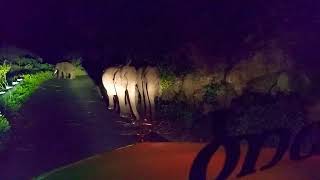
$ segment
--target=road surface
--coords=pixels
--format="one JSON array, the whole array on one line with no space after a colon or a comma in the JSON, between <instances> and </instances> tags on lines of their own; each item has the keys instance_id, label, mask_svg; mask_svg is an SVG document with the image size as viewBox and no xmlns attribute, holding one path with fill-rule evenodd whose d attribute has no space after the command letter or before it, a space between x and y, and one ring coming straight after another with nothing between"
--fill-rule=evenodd
<instances>
[{"instance_id":1,"label":"road surface","mask_svg":"<svg viewBox=\"0 0 320 180\"><path fill-rule=\"evenodd\" d=\"M113 179L118 180L179 180L185 180L189 179L189 175L192 164L196 156L205 144L199 143L171 143L142 143L120 149L110 152L103 153L97 156L92 157L70 165L42 175L37 178L37 180L56 180L67 179L86 180L90 179L99 180ZM240 158L235 169L227 179L230 180L320 180L319 165L320 167L320 155L315 155L306 159L298 161L291 161L287 152L284 156L281 161L271 168L263 171L258 170L273 158L276 149L270 148L263 148L255 165L256 172L240 178L237 177L244 163L245 157L247 150L247 146L243 145L241 148ZM223 148L219 148L209 163L207 170L207 179L215 179L222 169L225 159L225 153Z\"/></svg>"},{"instance_id":2,"label":"road surface","mask_svg":"<svg viewBox=\"0 0 320 180\"><path fill-rule=\"evenodd\" d=\"M43 84L30 98L23 106L19 114L14 118L10 119L12 128L9 141L5 149L0 151L0 179L21 180L28 179L56 168L72 163L93 155L131 144L135 142L135 137L120 135L123 129L119 123L120 119L116 113L108 111L95 86L91 79L87 75L73 80L62 80L54 79Z\"/></svg>"}]
</instances>

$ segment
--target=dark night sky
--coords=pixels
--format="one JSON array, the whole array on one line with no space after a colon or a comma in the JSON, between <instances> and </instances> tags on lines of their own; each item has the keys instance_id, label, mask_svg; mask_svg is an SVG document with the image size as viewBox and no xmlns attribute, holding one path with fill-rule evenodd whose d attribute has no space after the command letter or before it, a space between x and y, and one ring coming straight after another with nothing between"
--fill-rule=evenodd
<instances>
[{"instance_id":1,"label":"dark night sky","mask_svg":"<svg viewBox=\"0 0 320 180\"><path fill-rule=\"evenodd\" d=\"M69 0L56 0L52 1L36 0L1 0L0 13L0 41L30 50L41 55L50 60L54 60L71 51L78 51L82 53L108 51L159 51L173 48L190 41L199 41L209 47L209 51L217 48L222 54L226 52L220 49L238 46L237 42L243 37L249 34L259 34L265 37L272 36L277 33L291 38L292 33L298 43L307 40L313 48L319 44L315 37L320 29L319 2L313 0L303 1L280 1L272 0L267 2L255 0L245 0L240 2L235 0L217 1L201 1L165 0L161 1L139 0L107 0L103 1ZM295 48L301 49L301 44ZM306 46L302 45L306 49L311 49Z\"/></svg>"},{"instance_id":2,"label":"dark night sky","mask_svg":"<svg viewBox=\"0 0 320 180\"><path fill-rule=\"evenodd\" d=\"M120 46L126 39L128 44L139 40L142 46L144 40L142 36L151 38L160 41L164 38L170 39L170 33L174 33L180 25L178 12L184 8L188 11L190 7L183 7L174 9L175 3L151 3L147 1L136 3L132 1L103 1L97 2L81 1L43 1L39 0L27 1L20 1L15 0L3 2L0 8L0 15L1 19L0 23L2 40L8 43L31 49L46 55L53 56L74 49L78 49L89 48L86 46L98 46L102 38L106 44L111 43L115 46ZM169 13L176 13L178 14L174 17ZM159 33L153 35L152 33Z\"/></svg>"}]
</instances>

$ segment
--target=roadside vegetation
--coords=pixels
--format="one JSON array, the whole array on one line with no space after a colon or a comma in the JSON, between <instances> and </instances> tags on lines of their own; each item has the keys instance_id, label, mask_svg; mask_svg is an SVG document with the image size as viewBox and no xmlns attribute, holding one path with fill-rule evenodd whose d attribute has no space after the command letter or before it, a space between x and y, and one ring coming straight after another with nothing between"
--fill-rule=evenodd
<instances>
[{"instance_id":1,"label":"roadside vegetation","mask_svg":"<svg viewBox=\"0 0 320 180\"><path fill-rule=\"evenodd\" d=\"M52 73L53 67L51 64L43 63L41 58L27 51L21 50L17 48L14 48L14 51L4 50L6 51L0 51L0 136L6 133L10 128L10 119L11 115L18 111L21 107L28 99L37 88L44 82L54 77Z\"/></svg>"},{"instance_id":2,"label":"roadside vegetation","mask_svg":"<svg viewBox=\"0 0 320 180\"><path fill-rule=\"evenodd\" d=\"M1 116L0 119L0 138L1 136L1 135L5 133L10 129L10 125L8 120L3 116Z\"/></svg>"},{"instance_id":3,"label":"roadside vegetation","mask_svg":"<svg viewBox=\"0 0 320 180\"><path fill-rule=\"evenodd\" d=\"M77 57L73 57L73 60L72 58L71 63L76 67L75 71L75 75L76 77L81 76L87 75L87 73L83 66L82 65L82 58Z\"/></svg>"},{"instance_id":4,"label":"roadside vegetation","mask_svg":"<svg viewBox=\"0 0 320 180\"><path fill-rule=\"evenodd\" d=\"M27 74L22 76L23 80L20 84L16 86L13 90L5 94L1 99L1 104L4 105L5 109L11 111L18 111L20 108L32 94L42 83L48 80L53 78L53 75L51 71L46 71L44 72L39 72L35 74Z\"/></svg>"}]
</instances>

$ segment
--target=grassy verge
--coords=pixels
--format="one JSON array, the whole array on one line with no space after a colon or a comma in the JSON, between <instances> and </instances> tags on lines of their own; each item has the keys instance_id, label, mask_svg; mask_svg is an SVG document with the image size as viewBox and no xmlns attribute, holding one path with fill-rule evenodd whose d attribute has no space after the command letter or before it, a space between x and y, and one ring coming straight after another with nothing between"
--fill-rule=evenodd
<instances>
[{"instance_id":1,"label":"grassy verge","mask_svg":"<svg viewBox=\"0 0 320 180\"><path fill-rule=\"evenodd\" d=\"M48 80L53 78L53 75L51 71L46 71L48 72L40 72L35 74L29 75L24 75L23 78L24 79L22 83L18 85L11 91L7 93L1 98L0 102L4 107L6 110L13 111L18 111L22 105L22 104L26 102L27 100L36 89L44 82Z\"/></svg>"},{"instance_id":2,"label":"grassy verge","mask_svg":"<svg viewBox=\"0 0 320 180\"><path fill-rule=\"evenodd\" d=\"M87 75L87 72L83 69L85 68L79 67L77 67L75 71L75 75L76 77L79 76L83 76Z\"/></svg>"}]
</instances>

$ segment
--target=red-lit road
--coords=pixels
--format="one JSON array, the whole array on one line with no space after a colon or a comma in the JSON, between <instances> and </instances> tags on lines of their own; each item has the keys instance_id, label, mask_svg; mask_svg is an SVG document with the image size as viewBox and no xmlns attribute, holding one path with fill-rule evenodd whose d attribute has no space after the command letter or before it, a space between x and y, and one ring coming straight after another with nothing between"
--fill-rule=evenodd
<instances>
[{"instance_id":1,"label":"red-lit road","mask_svg":"<svg viewBox=\"0 0 320 180\"><path fill-rule=\"evenodd\" d=\"M120 136L121 127L116 122L120 118L114 113L108 112L105 105L99 96L96 87L89 77L85 76L72 80L51 80L42 85L22 108L19 116L10 120L12 123L12 130L9 143L5 149L0 151L0 179L9 180L23 180L71 163L96 154L134 143L134 137Z\"/></svg>"},{"instance_id":2,"label":"red-lit road","mask_svg":"<svg viewBox=\"0 0 320 180\"><path fill-rule=\"evenodd\" d=\"M199 143L143 143L119 149L112 152L107 152L89 159L83 160L67 167L59 169L50 173L44 174L37 179L42 180L52 180L68 179L87 180L87 179L102 180L108 179L125 180L187 180L189 176L189 172L193 161L197 154L204 145ZM264 148L261 152L255 167L257 172L240 178L235 177L240 171L244 161L245 154L247 151L246 146L241 147L241 156L236 168L227 180L235 179L248 180L320 180L320 174L319 170L320 162L320 156L313 156L307 159L299 161L294 161L290 160L287 153L278 164L271 168L260 172L258 169L271 160L275 152L272 148ZM207 179L214 179L221 170L224 164L225 156L223 147L219 149L209 163L208 168Z\"/></svg>"}]
</instances>

